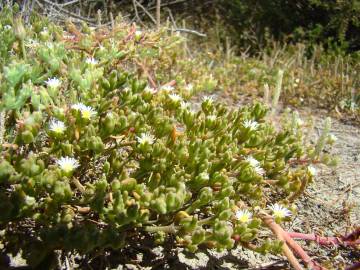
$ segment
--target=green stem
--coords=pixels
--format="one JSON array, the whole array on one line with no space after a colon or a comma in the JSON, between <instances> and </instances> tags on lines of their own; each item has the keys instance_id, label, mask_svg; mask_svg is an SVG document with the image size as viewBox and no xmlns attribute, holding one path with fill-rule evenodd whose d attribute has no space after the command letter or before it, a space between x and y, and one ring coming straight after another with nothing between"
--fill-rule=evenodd
<instances>
[{"instance_id":1,"label":"green stem","mask_svg":"<svg viewBox=\"0 0 360 270\"><path fill-rule=\"evenodd\" d=\"M175 234L180 228L179 226L175 226L174 224L171 224L167 226L147 226L143 229L145 229L145 231L150 232L152 233L161 231L167 233Z\"/></svg>"},{"instance_id":2,"label":"green stem","mask_svg":"<svg viewBox=\"0 0 360 270\"><path fill-rule=\"evenodd\" d=\"M24 60L27 60L26 52L25 47L24 40L20 40L20 42L19 40L22 51L22 55Z\"/></svg>"}]
</instances>

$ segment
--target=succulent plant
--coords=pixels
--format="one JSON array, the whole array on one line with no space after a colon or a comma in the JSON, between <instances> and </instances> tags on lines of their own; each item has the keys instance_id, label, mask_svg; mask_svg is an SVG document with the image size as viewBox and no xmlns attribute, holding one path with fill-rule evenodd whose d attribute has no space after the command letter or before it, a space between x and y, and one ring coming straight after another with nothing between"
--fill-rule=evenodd
<instances>
[{"instance_id":1,"label":"succulent plant","mask_svg":"<svg viewBox=\"0 0 360 270\"><path fill-rule=\"evenodd\" d=\"M263 234L266 227L261 220L262 213L273 214L277 222L282 222L291 217L289 198L303 190L303 183L312 182L314 175L307 165L297 165L291 161L306 158L309 150L299 130L290 124L277 131L266 118L267 108L258 103L238 108L230 108L208 97L204 98L199 109L195 110L185 101L189 95L179 86L154 87L126 67L124 57L133 57L137 61L136 54L152 53L153 49L138 43L147 42L147 34L140 39L131 28L104 33L85 27L74 34L75 43L63 37L69 33L39 19L34 21L32 31L26 31L26 36L21 36L23 41L36 40L36 46L27 47L26 59L21 51L12 55L2 55L1 80L1 107L7 114L0 164L0 195L1 199L0 226L5 231L2 242L9 251L22 250L29 263L36 266L54 249L86 253L96 249L123 247L131 238L131 234L151 233L159 243L171 234L176 235L176 243L194 251L200 246L223 249L254 242L258 252L279 252L282 243ZM0 26L0 36L9 35L8 30ZM8 16L1 17L1 26L11 13L6 9ZM10 37L5 42L16 42L16 38Z\"/></svg>"}]
</instances>

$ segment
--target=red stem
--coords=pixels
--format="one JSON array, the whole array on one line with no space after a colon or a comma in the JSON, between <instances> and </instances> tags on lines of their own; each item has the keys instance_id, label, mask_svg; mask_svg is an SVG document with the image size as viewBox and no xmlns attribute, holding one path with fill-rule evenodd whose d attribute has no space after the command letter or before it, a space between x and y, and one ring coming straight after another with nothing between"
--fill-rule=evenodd
<instances>
[{"instance_id":1,"label":"red stem","mask_svg":"<svg viewBox=\"0 0 360 270\"><path fill-rule=\"evenodd\" d=\"M312 260L310 256L304 251L302 247L293 240L286 231L285 231L274 221L272 217L266 214L265 214L263 218L264 223L272 230L279 240L285 241L284 242L283 249L284 255L288 258L289 262L293 265L295 269L302 269L302 268L298 266L298 261L294 262L293 254L292 254L290 250L290 255L288 251L288 246L298 255L307 266L308 267L315 270L325 270L327 269L323 267L317 263L313 261ZM296 267L294 266L297 265Z\"/></svg>"},{"instance_id":2,"label":"red stem","mask_svg":"<svg viewBox=\"0 0 360 270\"><path fill-rule=\"evenodd\" d=\"M308 240L315 241L319 244L322 245L331 245L340 246L338 245L345 246L355 246L360 245L360 239L352 241L350 240L344 240L347 239L352 239L348 236L342 237L323 237L313 234L306 234L294 232L288 232L288 234L291 238L296 239Z\"/></svg>"}]
</instances>

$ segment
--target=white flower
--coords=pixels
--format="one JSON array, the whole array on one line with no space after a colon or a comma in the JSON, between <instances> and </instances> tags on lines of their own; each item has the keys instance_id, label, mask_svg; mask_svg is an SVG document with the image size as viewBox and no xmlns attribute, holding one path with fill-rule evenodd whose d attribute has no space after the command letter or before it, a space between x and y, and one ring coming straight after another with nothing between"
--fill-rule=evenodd
<instances>
[{"instance_id":1,"label":"white flower","mask_svg":"<svg viewBox=\"0 0 360 270\"><path fill-rule=\"evenodd\" d=\"M208 115L206 118L211 121L212 121L212 122L216 120L217 116L215 115Z\"/></svg>"},{"instance_id":2,"label":"white flower","mask_svg":"<svg viewBox=\"0 0 360 270\"><path fill-rule=\"evenodd\" d=\"M182 97L177 94L170 94L168 95L170 99L174 102L178 102L182 101Z\"/></svg>"},{"instance_id":3,"label":"white flower","mask_svg":"<svg viewBox=\"0 0 360 270\"><path fill-rule=\"evenodd\" d=\"M91 57L86 59L86 63L90 65L95 65L99 62L94 58Z\"/></svg>"},{"instance_id":4,"label":"white flower","mask_svg":"<svg viewBox=\"0 0 360 270\"><path fill-rule=\"evenodd\" d=\"M55 133L60 134L62 134L65 130L66 128L64 122L57 120L53 119L50 123L49 129Z\"/></svg>"},{"instance_id":5,"label":"white flower","mask_svg":"<svg viewBox=\"0 0 360 270\"><path fill-rule=\"evenodd\" d=\"M292 215L291 211L285 207L280 205L276 203L268 207L270 208L270 209L273 213L273 217L282 219L286 217L288 217Z\"/></svg>"},{"instance_id":6,"label":"white flower","mask_svg":"<svg viewBox=\"0 0 360 270\"><path fill-rule=\"evenodd\" d=\"M182 101L181 101L180 104L181 109L187 109L191 106L190 105L188 102Z\"/></svg>"},{"instance_id":7,"label":"white flower","mask_svg":"<svg viewBox=\"0 0 360 270\"><path fill-rule=\"evenodd\" d=\"M140 30L136 30L135 35L137 38L142 37L140 36L144 33Z\"/></svg>"},{"instance_id":8,"label":"white flower","mask_svg":"<svg viewBox=\"0 0 360 270\"><path fill-rule=\"evenodd\" d=\"M259 124L255 121L251 120L245 120L243 123L243 124L245 128L249 128L251 130L256 130Z\"/></svg>"},{"instance_id":9,"label":"white flower","mask_svg":"<svg viewBox=\"0 0 360 270\"><path fill-rule=\"evenodd\" d=\"M138 142L140 145L149 144L153 144L155 140L155 137L149 133L143 133L139 136L136 136L136 138Z\"/></svg>"},{"instance_id":10,"label":"white flower","mask_svg":"<svg viewBox=\"0 0 360 270\"><path fill-rule=\"evenodd\" d=\"M252 213L250 212L246 209L244 210L239 210L235 212L235 215L236 219L243 223L246 223L250 221L252 217Z\"/></svg>"},{"instance_id":11,"label":"white flower","mask_svg":"<svg viewBox=\"0 0 360 270\"><path fill-rule=\"evenodd\" d=\"M39 44L39 42L33 39L28 39L26 43L25 44L26 47L33 48L37 47Z\"/></svg>"},{"instance_id":12,"label":"white flower","mask_svg":"<svg viewBox=\"0 0 360 270\"><path fill-rule=\"evenodd\" d=\"M188 84L185 86L185 90L189 92L191 92L193 89L193 84Z\"/></svg>"},{"instance_id":13,"label":"white flower","mask_svg":"<svg viewBox=\"0 0 360 270\"><path fill-rule=\"evenodd\" d=\"M329 140L332 142L336 142L337 141L337 137L333 134L330 134L329 136Z\"/></svg>"},{"instance_id":14,"label":"white flower","mask_svg":"<svg viewBox=\"0 0 360 270\"><path fill-rule=\"evenodd\" d=\"M209 174L207 172L203 172L199 174L199 176L200 178L205 180L209 180L210 178Z\"/></svg>"},{"instance_id":15,"label":"white flower","mask_svg":"<svg viewBox=\"0 0 360 270\"><path fill-rule=\"evenodd\" d=\"M56 88L60 87L61 83L61 81L55 77L54 78L50 78L44 83L46 83L48 87L52 88Z\"/></svg>"},{"instance_id":16,"label":"white flower","mask_svg":"<svg viewBox=\"0 0 360 270\"><path fill-rule=\"evenodd\" d=\"M4 28L6 30L8 30L12 29L12 26L10 25L5 25Z\"/></svg>"},{"instance_id":17,"label":"white flower","mask_svg":"<svg viewBox=\"0 0 360 270\"><path fill-rule=\"evenodd\" d=\"M301 126L305 123L304 122L301 118L297 118L296 120L296 124L299 126Z\"/></svg>"},{"instance_id":18,"label":"white flower","mask_svg":"<svg viewBox=\"0 0 360 270\"><path fill-rule=\"evenodd\" d=\"M308 173L312 176L315 176L317 172L316 173L316 169L312 166L308 166L307 169Z\"/></svg>"},{"instance_id":19,"label":"white flower","mask_svg":"<svg viewBox=\"0 0 360 270\"><path fill-rule=\"evenodd\" d=\"M83 103L78 103L71 106L72 109L79 110L81 113L82 118L86 119L90 119L91 117L96 115L97 113L92 107L84 105Z\"/></svg>"},{"instance_id":20,"label":"white flower","mask_svg":"<svg viewBox=\"0 0 360 270\"><path fill-rule=\"evenodd\" d=\"M88 106L84 106L80 109L82 117L82 118L87 119L89 119L97 114L97 113L92 107Z\"/></svg>"},{"instance_id":21,"label":"white flower","mask_svg":"<svg viewBox=\"0 0 360 270\"><path fill-rule=\"evenodd\" d=\"M256 173L262 176L265 174L265 170L260 166L260 162L251 156L249 156L245 159L246 163L247 161Z\"/></svg>"},{"instance_id":22,"label":"white flower","mask_svg":"<svg viewBox=\"0 0 360 270\"><path fill-rule=\"evenodd\" d=\"M71 107L72 109L77 110L81 110L82 107L85 106L83 103L76 103L77 104L73 104Z\"/></svg>"},{"instance_id":23,"label":"white flower","mask_svg":"<svg viewBox=\"0 0 360 270\"><path fill-rule=\"evenodd\" d=\"M260 164L260 162L251 156L247 156L245 160L253 167L258 167Z\"/></svg>"},{"instance_id":24,"label":"white flower","mask_svg":"<svg viewBox=\"0 0 360 270\"><path fill-rule=\"evenodd\" d=\"M149 94L154 94L158 91L156 89L148 86L146 86L144 90L144 92L151 93Z\"/></svg>"},{"instance_id":25,"label":"white flower","mask_svg":"<svg viewBox=\"0 0 360 270\"><path fill-rule=\"evenodd\" d=\"M122 91L127 94L128 93L130 92L130 88L129 87L125 87Z\"/></svg>"},{"instance_id":26,"label":"white flower","mask_svg":"<svg viewBox=\"0 0 360 270\"><path fill-rule=\"evenodd\" d=\"M265 174L265 170L259 166L257 166L253 168L255 172L259 175L263 176Z\"/></svg>"},{"instance_id":27,"label":"white flower","mask_svg":"<svg viewBox=\"0 0 360 270\"><path fill-rule=\"evenodd\" d=\"M211 104L215 101L214 100L212 96L204 96L202 100L203 103L206 103L204 102Z\"/></svg>"},{"instance_id":28,"label":"white flower","mask_svg":"<svg viewBox=\"0 0 360 270\"><path fill-rule=\"evenodd\" d=\"M162 90L168 93L173 91L174 89L174 87L169 85L164 85L166 86L162 86L161 89Z\"/></svg>"},{"instance_id":29,"label":"white flower","mask_svg":"<svg viewBox=\"0 0 360 270\"><path fill-rule=\"evenodd\" d=\"M79 167L79 164L77 160L71 157L61 157L61 158L56 161L56 162L60 168L60 169L66 173L69 173L73 171L78 167Z\"/></svg>"}]
</instances>

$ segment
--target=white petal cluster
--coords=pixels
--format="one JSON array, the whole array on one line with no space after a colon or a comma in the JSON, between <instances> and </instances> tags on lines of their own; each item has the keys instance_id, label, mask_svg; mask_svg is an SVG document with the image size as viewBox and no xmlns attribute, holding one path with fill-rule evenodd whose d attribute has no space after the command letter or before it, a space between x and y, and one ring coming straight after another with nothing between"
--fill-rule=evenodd
<instances>
[{"instance_id":1,"label":"white petal cluster","mask_svg":"<svg viewBox=\"0 0 360 270\"><path fill-rule=\"evenodd\" d=\"M71 157L61 157L61 158L56 161L56 162L60 168L60 169L66 173L69 173L73 171L78 167L79 167L79 164L77 160Z\"/></svg>"},{"instance_id":2,"label":"white petal cluster","mask_svg":"<svg viewBox=\"0 0 360 270\"><path fill-rule=\"evenodd\" d=\"M260 166L260 162L251 156L247 156L245 160L253 167L255 167Z\"/></svg>"},{"instance_id":3,"label":"white petal cluster","mask_svg":"<svg viewBox=\"0 0 360 270\"><path fill-rule=\"evenodd\" d=\"M59 87L60 87L61 83L61 80L57 79L59 78L53 77L55 78L50 78L44 83L46 83L48 87L52 88L56 88L55 89Z\"/></svg>"},{"instance_id":4,"label":"white petal cluster","mask_svg":"<svg viewBox=\"0 0 360 270\"><path fill-rule=\"evenodd\" d=\"M244 210L239 210L235 212L235 215L236 219L243 223L247 223L251 220L252 216L252 213L246 209Z\"/></svg>"},{"instance_id":5,"label":"white petal cluster","mask_svg":"<svg viewBox=\"0 0 360 270\"><path fill-rule=\"evenodd\" d=\"M99 62L94 58L91 57L86 59L86 63L92 66L97 64Z\"/></svg>"},{"instance_id":6,"label":"white petal cluster","mask_svg":"<svg viewBox=\"0 0 360 270\"><path fill-rule=\"evenodd\" d=\"M260 166L260 162L251 156L247 156L249 157L246 157L245 161L249 163L250 165L258 175L262 175L261 176L265 174L265 170Z\"/></svg>"},{"instance_id":7,"label":"white petal cluster","mask_svg":"<svg viewBox=\"0 0 360 270\"><path fill-rule=\"evenodd\" d=\"M66 128L64 122L54 119L52 120L51 121L49 126L49 130L53 132L58 134L62 134L65 130Z\"/></svg>"},{"instance_id":8,"label":"white petal cluster","mask_svg":"<svg viewBox=\"0 0 360 270\"><path fill-rule=\"evenodd\" d=\"M92 108L92 107L84 105L83 103L78 103L71 106L72 109L80 111L81 113L82 118L90 120L88 119L90 119L98 113Z\"/></svg>"},{"instance_id":9,"label":"white petal cluster","mask_svg":"<svg viewBox=\"0 0 360 270\"><path fill-rule=\"evenodd\" d=\"M292 212L290 210L283 206L276 203L270 206L269 207L269 208L272 212L273 217L282 219L288 217L292 215Z\"/></svg>"},{"instance_id":10,"label":"white petal cluster","mask_svg":"<svg viewBox=\"0 0 360 270\"><path fill-rule=\"evenodd\" d=\"M182 101L182 97L177 94L170 94L168 95L170 99L174 102L178 102Z\"/></svg>"},{"instance_id":11,"label":"white petal cluster","mask_svg":"<svg viewBox=\"0 0 360 270\"><path fill-rule=\"evenodd\" d=\"M317 172L315 168L316 167L310 166L308 166L307 169L308 173L312 176L316 176Z\"/></svg>"},{"instance_id":12,"label":"white petal cluster","mask_svg":"<svg viewBox=\"0 0 360 270\"><path fill-rule=\"evenodd\" d=\"M204 96L202 100L203 103L207 103L211 104L215 101L214 100L212 96Z\"/></svg>"},{"instance_id":13,"label":"white petal cluster","mask_svg":"<svg viewBox=\"0 0 360 270\"><path fill-rule=\"evenodd\" d=\"M148 133L143 133L139 136L136 136L136 138L139 144L142 145L149 144L153 144L155 140L155 138L152 134Z\"/></svg>"},{"instance_id":14,"label":"white petal cluster","mask_svg":"<svg viewBox=\"0 0 360 270\"><path fill-rule=\"evenodd\" d=\"M243 126L246 128L249 128L251 130L255 130L257 129L259 125L256 121L250 120L246 120L243 122Z\"/></svg>"},{"instance_id":15,"label":"white petal cluster","mask_svg":"<svg viewBox=\"0 0 360 270\"><path fill-rule=\"evenodd\" d=\"M166 92L169 93L173 91L174 89L174 87L169 85L164 85L166 86L162 86L161 89L161 90Z\"/></svg>"},{"instance_id":16,"label":"white petal cluster","mask_svg":"<svg viewBox=\"0 0 360 270\"><path fill-rule=\"evenodd\" d=\"M193 89L193 84L188 84L185 86L185 90L188 92L191 92Z\"/></svg>"},{"instance_id":17,"label":"white petal cluster","mask_svg":"<svg viewBox=\"0 0 360 270\"><path fill-rule=\"evenodd\" d=\"M190 108L190 103L183 101L181 101L180 104L181 109L185 109L183 110Z\"/></svg>"},{"instance_id":18,"label":"white petal cluster","mask_svg":"<svg viewBox=\"0 0 360 270\"><path fill-rule=\"evenodd\" d=\"M215 115L208 115L206 118L211 121L212 121L212 122L216 120L217 116Z\"/></svg>"},{"instance_id":19,"label":"white petal cluster","mask_svg":"<svg viewBox=\"0 0 360 270\"><path fill-rule=\"evenodd\" d=\"M149 94L154 94L158 91L156 89L148 86L146 86L144 90L144 92L151 93Z\"/></svg>"}]
</instances>

